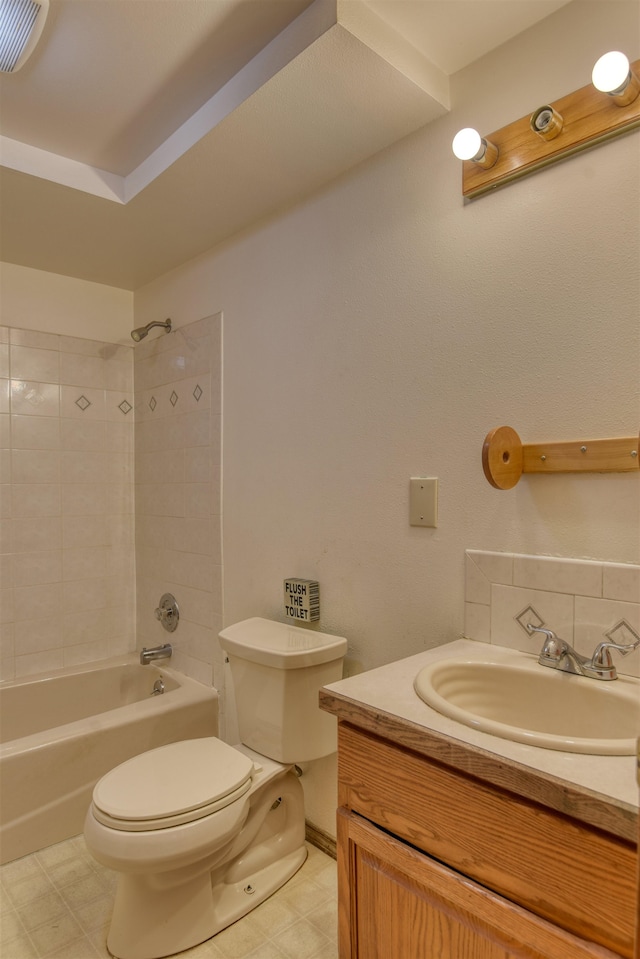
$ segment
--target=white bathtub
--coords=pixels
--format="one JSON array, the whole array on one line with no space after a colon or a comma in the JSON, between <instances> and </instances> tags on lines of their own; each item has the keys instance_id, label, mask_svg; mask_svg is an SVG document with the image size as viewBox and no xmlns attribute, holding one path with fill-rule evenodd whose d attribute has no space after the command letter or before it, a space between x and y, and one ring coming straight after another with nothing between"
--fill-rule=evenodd
<instances>
[{"instance_id":1,"label":"white bathtub","mask_svg":"<svg viewBox=\"0 0 640 959\"><path fill-rule=\"evenodd\" d=\"M132 655L0 685L0 862L6 862L81 833L95 783L105 772L132 756L152 748L181 739L217 735L217 692L176 672L153 663L142 667ZM163 695L151 695L154 684L160 677L166 686Z\"/></svg>"}]
</instances>

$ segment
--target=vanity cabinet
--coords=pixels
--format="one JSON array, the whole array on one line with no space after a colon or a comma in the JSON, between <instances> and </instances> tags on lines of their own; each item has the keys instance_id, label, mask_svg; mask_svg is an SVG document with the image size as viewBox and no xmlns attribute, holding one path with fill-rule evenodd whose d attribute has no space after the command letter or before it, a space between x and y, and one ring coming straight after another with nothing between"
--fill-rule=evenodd
<instances>
[{"instance_id":1,"label":"vanity cabinet","mask_svg":"<svg viewBox=\"0 0 640 959\"><path fill-rule=\"evenodd\" d=\"M565 959L632 959L634 952L637 852L635 844L488 782L341 720L338 733L338 854L340 959Z\"/></svg>"}]
</instances>

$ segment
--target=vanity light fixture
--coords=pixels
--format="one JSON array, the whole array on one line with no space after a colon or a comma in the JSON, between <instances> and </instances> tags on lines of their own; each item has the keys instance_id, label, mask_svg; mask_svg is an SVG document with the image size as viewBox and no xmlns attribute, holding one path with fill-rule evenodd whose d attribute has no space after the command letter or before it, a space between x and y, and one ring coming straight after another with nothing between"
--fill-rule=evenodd
<instances>
[{"instance_id":1,"label":"vanity light fixture","mask_svg":"<svg viewBox=\"0 0 640 959\"><path fill-rule=\"evenodd\" d=\"M0 0L0 72L13 73L20 69L32 53L42 33L49 9L49 0Z\"/></svg>"},{"instance_id":2,"label":"vanity light fixture","mask_svg":"<svg viewBox=\"0 0 640 959\"><path fill-rule=\"evenodd\" d=\"M473 128L463 128L455 136L452 143L452 149L454 154L458 159L471 161L484 169L489 169L494 166L498 158L499 151L493 143L481 137L479 133Z\"/></svg>"},{"instance_id":3,"label":"vanity light fixture","mask_svg":"<svg viewBox=\"0 0 640 959\"><path fill-rule=\"evenodd\" d=\"M625 54L618 51L610 51L599 58L593 68L592 75L592 83L597 90L608 94L617 105L626 106L635 100L640 92L640 80L630 67L629 61Z\"/></svg>"},{"instance_id":4,"label":"vanity light fixture","mask_svg":"<svg viewBox=\"0 0 640 959\"><path fill-rule=\"evenodd\" d=\"M454 141L453 151L462 161L462 192L465 199L473 199L517 179L606 141L640 128L640 59L630 64L625 55L616 52L604 55L594 67L593 82L554 102L540 107L532 114L522 118L492 133L486 139L469 129L459 132Z\"/></svg>"}]
</instances>

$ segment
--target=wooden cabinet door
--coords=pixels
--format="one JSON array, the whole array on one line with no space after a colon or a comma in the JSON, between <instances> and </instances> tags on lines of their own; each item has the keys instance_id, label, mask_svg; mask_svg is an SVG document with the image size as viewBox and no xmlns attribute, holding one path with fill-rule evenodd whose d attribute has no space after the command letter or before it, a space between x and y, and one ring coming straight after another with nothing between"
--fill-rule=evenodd
<instances>
[{"instance_id":1,"label":"wooden cabinet door","mask_svg":"<svg viewBox=\"0 0 640 959\"><path fill-rule=\"evenodd\" d=\"M614 953L562 930L479 885L384 832L354 813L338 810L340 959L614 959Z\"/></svg>"}]
</instances>

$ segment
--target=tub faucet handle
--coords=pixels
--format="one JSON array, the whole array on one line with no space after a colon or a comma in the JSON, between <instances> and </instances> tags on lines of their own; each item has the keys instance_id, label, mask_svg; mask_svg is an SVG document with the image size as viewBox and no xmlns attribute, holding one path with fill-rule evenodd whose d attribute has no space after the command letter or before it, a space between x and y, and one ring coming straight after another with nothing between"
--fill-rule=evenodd
<instances>
[{"instance_id":1,"label":"tub faucet handle","mask_svg":"<svg viewBox=\"0 0 640 959\"><path fill-rule=\"evenodd\" d=\"M161 598L159 606L155 610L155 616L161 623L165 630L172 632L177 628L179 617L179 609L174 596L169 593L165 593Z\"/></svg>"}]
</instances>

